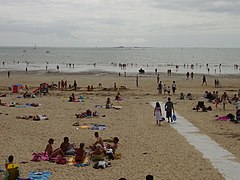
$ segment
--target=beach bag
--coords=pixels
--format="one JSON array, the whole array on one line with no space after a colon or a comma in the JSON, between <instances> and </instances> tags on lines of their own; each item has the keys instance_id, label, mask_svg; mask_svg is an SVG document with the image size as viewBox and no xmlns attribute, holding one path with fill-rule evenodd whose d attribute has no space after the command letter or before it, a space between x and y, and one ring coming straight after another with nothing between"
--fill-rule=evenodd
<instances>
[{"instance_id":1,"label":"beach bag","mask_svg":"<svg viewBox=\"0 0 240 180\"><path fill-rule=\"evenodd\" d=\"M172 120L175 121L177 120L177 118L175 114L172 115Z\"/></svg>"}]
</instances>

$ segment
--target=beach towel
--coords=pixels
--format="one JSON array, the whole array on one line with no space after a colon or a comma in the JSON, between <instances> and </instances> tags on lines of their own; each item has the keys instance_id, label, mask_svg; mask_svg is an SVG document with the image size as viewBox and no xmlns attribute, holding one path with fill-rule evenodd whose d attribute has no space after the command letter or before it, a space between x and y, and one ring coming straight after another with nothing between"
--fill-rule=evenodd
<instances>
[{"instance_id":1,"label":"beach towel","mask_svg":"<svg viewBox=\"0 0 240 180\"><path fill-rule=\"evenodd\" d=\"M229 117L225 116L220 116L222 117L217 117L216 120L225 121L229 121L231 119Z\"/></svg>"},{"instance_id":2,"label":"beach towel","mask_svg":"<svg viewBox=\"0 0 240 180\"><path fill-rule=\"evenodd\" d=\"M91 130L105 130L106 128L106 126L104 125L99 124L95 124L91 126Z\"/></svg>"},{"instance_id":3,"label":"beach towel","mask_svg":"<svg viewBox=\"0 0 240 180\"><path fill-rule=\"evenodd\" d=\"M46 154L43 152L39 153L32 153L32 160L31 161L37 162L44 161L48 161L49 159L48 154Z\"/></svg>"},{"instance_id":4,"label":"beach towel","mask_svg":"<svg viewBox=\"0 0 240 180\"><path fill-rule=\"evenodd\" d=\"M17 108L26 108L28 106L24 105L17 105L13 107Z\"/></svg>"},{"instance_id":5,"label":"beach towel","mask_svg":"<svg viewBox=\"0 0 240 180\"><path fill-rule=\"evenodd\" d=\"M119 106L113 106L111 107L117 110L119 110L123 107Z\"/></svg>"},{"instance_id":6,"label":"beach towel","mask_svg":"<svg viewBox=\"0 0 240 180\"><path fill-rule=\"evenodd\" d=\"M50 172L30 172L29 175L29 179L34 180L48 180L52 173Z\"/></svg>"},{"instance_id":7,"label":"beach towel","mask_svg":"<svg viewBox=\"0 0 240 180\"><path fill-rule=\"evenodd\" d=\"M82 163L76 163L75 161L75 157L71 157L68 161L69 166L70 165L73 165L77 167L84 167L89 166L90 163L89 158L90 157L86 157Z\"/></svg>"}]
</instances>

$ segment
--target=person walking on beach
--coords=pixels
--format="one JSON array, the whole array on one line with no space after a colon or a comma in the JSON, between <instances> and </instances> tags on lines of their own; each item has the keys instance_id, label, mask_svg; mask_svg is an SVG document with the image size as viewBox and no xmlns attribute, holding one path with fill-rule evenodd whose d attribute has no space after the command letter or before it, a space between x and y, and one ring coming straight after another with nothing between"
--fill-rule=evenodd
<instances>
[{"instance_id":1,"label":"person walking on beach","mask_svg":"<svg viewBox=\"0 0 240 180\"><path fill-rule=\"evenodd\" d=\"M189 78L189 72L186 73L187 81Z\"/></svg>"},{"instance_id":2,"label":"person walking on beach","mask_svg":"<svg viewBox=\"0 0 240 180\"><path fill-rule=\"evenodd\" d=\"M191 72L191 79L193 79L194 74L195 73Z\"/></svg>"},{"instance_id":3,"label":"person walking on beach","mask_svg":"<svg viewBox=\"0 0 240 180\"><path fill-rule=\"evenodd\" d=\"M162 82L161 80L160 83L158 85L158 93L161 94L162 94L163 87Z\"/></svg>"},{"instance_id":4,"label":"person walking on beach","mask_svg":"<svg viewBox=\"0 0 240 180\"><path fill-rule=\"evenodd\" d=\"M227 92L224 92L221 97L221 101L223 105L223 110L227 109L226 108L226 105L227 101L229 98L227 94L225 93Z\"/></svg>"},{"instance_id":5,"label":"person walking on beach","mask_svg":"<svg viewBox=\"0 0 240 180\"><path fill-rule=\"evenodd\" d=\"M154 109L154 115L156 118L156 124L160 126L162 125L162 122L163 120L161 107L159 102L156 102L156 105Z\"/></svg>"},{"instance_id":6,"label":"person walking on beach","mask_svg":"<svg viewBox=\"0 0 240 180\"><path fill-rule=\"evenodd\" d=\"M170 123L170 118L172 123L173 122L172 115L172 111L174 114L174 107L172 101L171 103L171 99L169 96L168 100L169 101L165 103L166 118L168 119L168 123Z\"/></svg>"},{"instance_id":7,"label":"person walking on beach","mask_svg":"<svg viewBox=\"0 0 240 180\"><path fill-rule=\"evenodd\" d=\"M136 87L138 87L139 83L139 78L137 74L136 79Z\"/></svg>"},{"instance_id":8,"label":"person walking on beach","mask_svg":"<svg viewBox=\"0 0 240 180\"><path fill-rule=\"evenodd\" d=\"M206 78L205 74L204 76L203 74L202 85L204 84L207 85Z\"/></svg>"},{"instance_id":9,"label":"person walking on beach","mask_svg":"<svg viewBox=\"0 0 240 180\"><path fill-rule=\"evenodd\" d=\"M173 94L175 94L176 88L176 82L174 81L173 80L172 89Z\"/></svg>"},{"instance_id":10,"label":"person walking on beach","mask_svg":"<svg viewBox=\"0 0 240 180\"><path fill-rule=\"evenodd\" d=\"M159 84L159 79L160 81L159 73L157 76L157 84Z\"/></svg>"},{"instance_id":11,"label":"person walking on beach","mask_svg":"<svg viewBox=\"0 0 240 180\"><path fill-rule=\"evenodd\" d=\"M8 78L10 78L10 71L8 71Z\"/></svg>"},{"instance_id":12,"label":"person walking on beach","mask_svg":"<svg viewBox=\"0 0 240 180\"><path fill-rule=\"evenodd\" d=\"M73 83L74 88L75 92L77 88L77 84L75 79L74 81L74 85Z\"/></svg>"}]
</instances>

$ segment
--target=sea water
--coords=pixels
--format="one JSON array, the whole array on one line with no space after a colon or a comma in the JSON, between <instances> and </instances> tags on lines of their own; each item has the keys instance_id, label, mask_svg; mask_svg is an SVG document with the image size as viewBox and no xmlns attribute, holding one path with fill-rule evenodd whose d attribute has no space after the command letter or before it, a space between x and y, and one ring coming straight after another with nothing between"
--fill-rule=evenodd
<instances>
[{"instance_id":1,"label":"sea water","mask_svg":"<svg viewBox=\"0 0 240 180\"><path fill-rule=\"evenodd\" d=\"M75 72L98 71L102 71L122 73L137 73L140 68L144 69L147 73L149 72L154 73L155 69L159 72L165 72L169 69L171 69L172 73L184 73L189 72L207 74L240 74L240 48L127 48L123 47L113 48L63 48L43 47L39 47L35 49L32 47L0 47L0 71L15 71L13 70L25 71L27 67L27 71L48 71L52 72L57 71L57 67L58 65L61 72ZM119 67L119 63L127 65L125 69Z\"/></svg>"}]
</instances>

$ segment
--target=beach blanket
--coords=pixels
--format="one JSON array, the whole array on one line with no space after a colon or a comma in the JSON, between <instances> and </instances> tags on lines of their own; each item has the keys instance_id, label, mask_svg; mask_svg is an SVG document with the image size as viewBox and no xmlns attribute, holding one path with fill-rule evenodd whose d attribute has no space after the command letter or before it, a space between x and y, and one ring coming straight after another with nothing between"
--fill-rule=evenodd
<instances>
[{"instance_id":1,"label":"beach blanket","mask_svg":"<svg viewBox=\"0 0 240 180\"><path fill-rule=\"evenodd\" d=\"M216 120L225 121L229 121L231 119L229 117L225 116L220 116L222 117L217 117Z\"/></svg>"},{"instance_id":2,"label":"beach blanket","mask_svg":"<svg viewBox=\"0 0 240 180\"><path fill-rule=\"evenodd\" d=\"M123 107L119 106L113 106L111 107L117 110L119 110Z\"/></svg>"},{"instance_id":3,"label":"beach blanket","mask_svg":"<svg viewBox=\"0 0 240 180\"><path fill-rule=\"evenodd\" d=\"M68 161L69 166L70 165L73 165L77 167L84 167L89 166L90 163L89 158L90 157L86 157L82 163L76 163L75 161L75 157L71 157Z\"/></svg>"},{"instance_id":4,"label":"beach blanket","mask_svg":"<svg viewBox=\"0 0 240 180\"><path fill-rule=\"evenodd\" d=\"M81 125L77 122L78 123L74 123L73 126L74 126L78 125L77 129L86 129L97 130L101 130L101 131L106 129L106 126L102 124L97 124L87 125L85 124Z\"/></svg>"},{"instance_id":5,"label":"beach blanket","mask_svg":"<svg viewBox=\"0 0 240 180\"><path fill-rule=\"evenodd\" d=\"M37 162L44 161L48 161L49 159L48 154L46 154L43 152L39 153L32 153L32 160L31 161Z\"/></svg>"},{"instance_id":6,"label":"beach blanket","mask_svg":"<svg viewBox=\"0 0 240 180\"><path fill-rule=\"evenodd\" d=\"M105 130L106 128L106 126L101 124L95 124L91 126L91 130Z\"/></svg>"},{"instance_id":7,"label":"beach blanket","mask_svg":"<svg viewBox=\"0 0 240 180\"><path fill-rule=\"evenodd\" d=\"M30 172L29 175L29 179L34 180L48 180L52 173L50 172Z\"/></svg>"}]
</instances>

